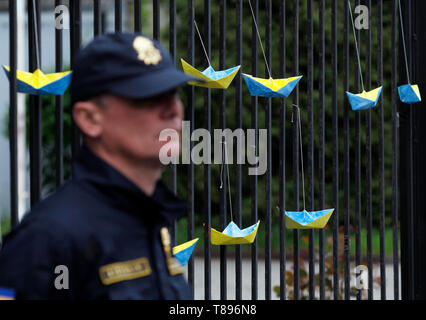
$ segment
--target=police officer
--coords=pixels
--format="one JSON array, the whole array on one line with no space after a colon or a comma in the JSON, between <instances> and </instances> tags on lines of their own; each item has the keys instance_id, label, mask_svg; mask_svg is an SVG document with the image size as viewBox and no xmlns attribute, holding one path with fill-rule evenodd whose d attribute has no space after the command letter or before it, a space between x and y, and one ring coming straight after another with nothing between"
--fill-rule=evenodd
<instances>
[{"instance_id":1,"label":"police officer","mask_svg":"<svg viewBox=\"0 0 426 320\"><path fill-rule=\"evenodd\" d=\"M186 211L186 203L176 197L160 180L163 166L159 159L160 148L167 142L160 141L159 134L164 129L173 129L180 134L183 112L183 107L177 92L177 88L193 79L175 68L170 56L158 42L140 34L123 34L117 33L98 36L76 55L71 86L71 95L74 120L83 134L83 147L73 163L73 178L52 194L32 208L19 225L6 236L0 254L0 286L14 292L17 298L28 299L192 299L190 289L183 275L183 269L172 255L170 235L167 228ZM179 152L178 142L170 151Z\"/></svg>"}]
</instances>

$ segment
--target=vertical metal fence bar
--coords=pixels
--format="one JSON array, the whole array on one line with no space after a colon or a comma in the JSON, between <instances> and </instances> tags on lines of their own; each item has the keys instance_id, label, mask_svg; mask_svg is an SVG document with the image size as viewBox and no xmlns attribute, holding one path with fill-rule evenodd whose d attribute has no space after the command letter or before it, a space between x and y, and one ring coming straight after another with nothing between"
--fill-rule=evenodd
<instances>
[{"instance_id":1,"label":"vertical metal fence bar","mask_svg":"<svg viewBox=\"0 0 426 320\"><path fill-rule=\"evenodd\" d=\"M409 182L410 187L407 191L409 195L409 203L410 211L409 209L408 229L414 231L414 178L414 145L414 109L410 104L408 115L409 113L409 142L408 146L409 162L408 166ZM406 298L413 300L415 296L414 293L415 284L414 263L414 232L409 233L407 258L409 262L408 265L409 267L407 281L408 279ZM405 30L405 38L410 40L406 42L407 48L408 70L412 73L413 70L412 65L412 40L413 26L409 23ZM404 21L412 21L413 1L405 2L404 0L403 5L403 14L405 14ZM405 82L409 82L407 78Z\"/></svg>"},{"instance_id":2,"label":"vertical metal fence bar","mask_svg":"<svg viewBox=\"0 0 426 320\"><path fill-rule=\"evenodd\" d=\"M30 95L29 99L30 99L29 107L30 111L30 178L31 208L41 199L42 179L41 156L42 145L41 138L41 96ZM40 3L29 0L28 3L28 9L29 55L29 68L30 72L34 72L38 66L40 69L42 65L37 66L38 62L41 64L41 48L40 44L41 40L40 29ZM35 28L34 19L37 21L37 31ZM37 63L37 53L39 58ZM34 11L36 13L34 18Z\"/></svg>"},{"instance_id":3,"label":"vertical metal fence bar","mask_svg":"<svg viewBox=\"0 0 426 320\"><path fill-rule=\"evenodd\" d=\"M392 100L391 105L392 103L392 223L393 245L393 278L394 284L393 288L394 296L394 300L399 300L399 249L398 240L399 236L398 227L398 160L397 156L398 148L398 138L399 134L398 129L399 125L397 99L397 49L397 17L398 15L397 0L392 0L392 33L391 38L393 51L392 49L392 82L391 86L392 94L391 93Z\"/></svg>"},{"instance_id":4,"label":"vertical metal fence bar","mask_svg":"<svg viewBox=\"0 0 426 320\"><path fill-rule=\"evenodd\" d=\"M361 265L361 224L362 220L361 213L361 136L360 138L361 123L360 112L356 112L355 115L355 190L355 204L356 224L355 228L356 254L356 266ZM360 84L360 77L359 68L355 66L355 88L356 92L359 92ZM360 45L360 32L358 28L356 31L356 40ZM357 300L360 300L362 297L362 290L357 290ZM357 0L356 5L360 5L360 0ZM361 50L361 44L358 49Z\"/></svg>"},{"instance_id":5,"label":"vertical metal fence bar","mask_svg":"<svg viewBox=\"0 0 426 320\"><path fill-rule=\"evenodd\" d=\"M219 66L220 70L224 70L226 67L226 0L221 0L220 5L220 47ZM220 246L220 300L227 300L227 275L226 246ZM226 178L227 180L226 170L224 169L221 172L222 187L220 191L220 220L221 230L224 230L226 226L227 214L227 203L226 199L227 187ZM226 91L221 89L221 106L219 120L222 131L226 128ZM225 154L222 154L222 168L227 168L226 167L226 159Z\"/></svg>"},{"instance_id":6,"label":"vertical metal fence bar","mask_svg":"<svg viewBox=\"0 0 426 320\"><path fill-rule=\"evenodd\" d=\"M319 124L318 128L319 152L318 175L319 185L319 207L324 209L325 201L325 127L325 114L324 110L325 106L325 27L324 22L325 4L325 0L321 0L319 13L320 35L319 66ZM325 258L324 260L325 252L325 233L324 229L319 229L319 261L320 283L320 298L321 300L325 299Z\"/></svg>"},{"instance_id":7,"label":"vertical metal fence bar","mask_svg":"<svg viewBox=\"0 0 426 320\"><path fill-rule=\"evenodd\" d=\"M280 300L286 300L286 235L285 216L284 212L286 207L285 202L285 186L286 176L285 165L286 153L285 140L286 134L285 135L286 127L286 99L281 99L280 118L280 188L279 192L280 218L280 293ZM286 34L285 30L286 20L286 0L281 0L280 3L280 74L284 79L286 71Z\"/></svg>"},{"instance_id":8,"label":"vertical metal fence bar","mask_svg":"<svg viewBox=\"0 0 426 320\"><path fill-rule=\"evenodd\" d=\"M271 224L272 212L271 208L272 196L272 102L271 98L266 98L266 117L267 139L267 165L266 188L266 207L265 238L265 299L270 301L271 297ZM272 15L272 4L271 0L265 2L266 6L266 57L268 65L271 66L271 58L272 54L271 41ZM265 70L266 74L269 70Z\"/></svg>"},{"instance_id":9,"label":"vertical metal fence bar","mask_svg":"<svg viewBox=\"0 0 426 320\"><path fill-rule=\"evenodd\" d=\"M55 161L56 183L56 187L59 187L63 182L63 172L64 174L63 165L63 108L63 95L55 96L55 153L56 157ZM61 28L55 28L55 72L63 72L63 51L62 46L63 36L63 32ZM55 8L63 4L63 0L55 0Z\"/></svg>"},{"instance_id":10,"label":"vertical metal fence bar","mask_svg":"<svg viewBox=\"0 0 426 320\"><path fill-rule=\"evenodd\" d=\"M339 297L339 251L338 245L339 235L339 198L338 194L339 190L339 163L338 118L338 110L337 87L338 75L337 52L338 54L337 45L337 0L333 0L332 5L332 81L333 84L332 89L332 124L333 132L333 159L332 163L333 171L333 200L335 211L334 210L333 235L333 284L334 298L336 301Z\"/></svg>"},{"instance_id":11,"label":"vertical metal fence bar","mask_svg":"<svg viewBox=\"0 0 426 320\"><path fill-rule=\"evenodd\" d=\"M195 214L194 205L195 196L194 177L194 164L190 156L190 162L188 166L188 199L189 205L187 219L187 232L189 240L194 238L194 212ZM194 63L194 21L195 15L194 4L194 0L188 0L188 56L189 62L192 66ZM195 107L194 86L187 86L187 103L189 111L190 131L190 135L194 131L195 117ZM192 255L188 263L188 282L192 290L192 294L194 297L194 258ZM194 142L190 138L190 153L194 146Z\"/></svg>"},{"instance_id":12,"label":"vertical metal fence bar","mask_svg":"<svg viewBox=\"0 0 426 320\"><path fill-rule=\"evenodd\" d=\"M372 188L371 184L372 174L372 164L371 141L371 109L368 109L366 113L366 189L365 187L366 195L366 206L367 228L367 255L368 277L368 298L369 300L373 299L373 276L372 253ZM366 80L366 89L367 91L371 90L371 36L371 0L367 0L368 12L368 25L366 46L367 46Z\"/></svg>"},{"instance_id":13,"label":"vertical metal fence bar","mask_svg":"<svg viewBox=\"0 0 426 320\"><path fill-rule=\"evenodd\" d=\"M379 168L379 187L380 197L379 201L380 223L380 277L381 299L386 301L386 277L385 254L385 204L384 181L384 129L384 116L383 95L380 96L379 103ZM378 0L378 66L378 82L383 86L383 42L382 38L383 24L383 0Z\"/></svg>"},{"instance_id":14,"label":"vertical metal fence bar","mask_svg":"<svg viewBox=\"0 0 426 320\"><path fill-rule=\"evenodd\" d=\"M134 31L137 32L142 32L142 26L141 15L142 11L141 0L134 0Z\"/></svg>"},{"instance_id":15,"label":"vertical metal fence bar","mask_svg":"<svg viewBox=\"0 0 426 320\"><path fill-rule=\"evenodd\" d=\"M313 13L312 0L308 0L307 3L308 27L308 87L308 139L307 166L307 177L308 181L307 188L307 210L314 210L314 160L313 121L314 116L313 111L313 74L314 68L313 45ZM314 242L314 230L310 228L309 233L309 299L313 301L315 292L315 287Z\"/></svg>"},{"instance_id":16,"label":"vertical metal fence bar","mask_svg":"<svg viewBox=\"0 0 426 320\"><path fill-rule=\"evenodd\" d=\"M153 0L153 38L159 41L160 39L160 4L159 0Z\"/></svg>"},{"instance_id":17,"label":"vertical metal fence bar","mask_svg":"<svg viewBox=\"0 0 426 320\"><path fill-rule=\"evenodd\" d=\"M114 13L115 19L115 32L121 32L122 30L122 1L120 0L115 0L115 9Z\"/></svg>"},{"instance_id":18,"label":"vertical metal fence bar","mask_svg":"<svg viewBox=\"0 0 426 320\"><path fill-rule=\"evenodd\" d=\"M252 269L252 300L257 300L258 296L258 251L257 236L251 247ZM258 184L258 179L257 175L252 175L251 192L251 200L252 224L257 223L258 219L258 190L257 192ZM255 96L251 96L251 102L252 110L251 125L255 132L255 142L254 149L257 157L259 152L258 147L258 98ZM253 21L252 24L252 74L257 76L257 64L258 42L255 23ZM258 21L259 7L258 0L252 1L255 20Z\"/></svg>"},{"instance_id":19,"label":"vertical metal fence bar","mask_svg":"<svg viewBox=\"0 0 426 320\"><path fill-rule=\"evenodd\" d=\"M240 227L242 227L242 180L241 182L242 174L242 165L237 163L235 167L235 214L236 224ZM236 65L242 65L242 44L243 2L239 0L236 3ZM235 250L236 285L236 299L240 300L242 297L242 258L241 245L236 245ZM242 83L241 74L239 73L234 80L236 84L235 98L236 104L236 129L242 128ZM233 158L237 160L237 157ZM239 148L238 144L236 147Z\"/></svg>"},{"instance_id":20,"label":"vertical metal fence bar","mask_svg":"<svg viewBox=\"0 0 426 320\"><path fill-rule=\"evenodd\" d=\"M81 45L81 13L80 0L74 0L70 2L70 24L71 28L70 33L70 49L71 69L73 69L74 57ZM72 115L72 111L70 108L71 126L71 141L72 157L74 158L78 153L80 149L81 143L81 134L79 129L76 125L73 119Z\"/></svg>"},{"instance_id":21,"label":"vertical metal fence bar","mask_svg":"<svg viewBox=\"0 0 426 320\"><path fill-rule=\"evenodd\" d=\"M14 227L19 223L18 212L18 173L17 158L18 154L17 145L18 144L17 137L17 81L16 77L17 61L17 12L16 1L9 1L9 58L10 62L9 85L9 97L10 101L9 118L9 133L10 167L10 198L11 226ZM0 229L0 237L2 236Z\"/></svg>"},{"instance_id":22,"label":"vertical metal fence bar","mask_svg":"<svg viewBox=\"0 0 426 320\"><path fill-rule=\"evenodd\" d=\"M205 300L211 300L211 246L210 241L211 217L211 168L210 164L204 164L204 208L206 229L205 236ZM204 36L203 38L207 53L208 56L211 57L211 5L210 0L204 0ZM204 90L205 94L204 96L205 114L205 128L211 133L211 89L208 88Z\"/></svg>"},{"instance_id":23,"label":"vertical metal fence bar","mask_svg":"<svg viewBox=\"0 0 426 320\"><path fill-rule=\"evenodd\" d=\"M344 126L344 198L344 296L345 300L350 300L350 219L350 147L349 132L350 128L349 117L349 109L350 107L346 96L346 92L349 91L349 74L350 70L349 63L349 11L348 2L345 0L344 9L344 70L344 93L343 102L344 114L343 118Z\"/></svg>"},{"instance_id":24,"label":"vertical metal fence bar","mask_svg":"<svg viewBox=\"0 0 426 320\"><path fill-rule=\"evenodd\" d=\"M297 212L299 209L299 150L300 146L299 145L298 112L299 105L298 86L294 89L293 96L293 119L293 169L294 191L294 207ZM296 75L299 73L299 51L298 53L299 45L299 0L294 0L293 3L293 74ZM294 299L299 301L300 291L300 262L299 239L299 230L295 228L293 232L294 262Z\"/></svg>"},{"instance_id":25,"label":"vertical metal fence bar","mask_svg":"<svg viewBox=\"0 0 426 320\"><path fill-rule=\"evenodd\" d=\"M169 50L174 64L176 64L176 0L170 0L169 11ZM169 170L170 178L170 182L169 186L171 191L175 194L177 194L177 168L176 164L171 163ZM175 221L171 229L171 238L174 244L177 244L177 222Z\"/></svg>"},{"instance_id":26,"label":"vertical metal fence bar","mask_svg":"<svg viewBox=\"0 0 426 320\"><path fill-rule=\"evenodd\" d=\"M93 24L94 30L94 36L101 34L102 30L101 10L101 4L100 0L94 0L94 8L93 12L94 16L94 26Z\"/></svg>"}]
</instances>

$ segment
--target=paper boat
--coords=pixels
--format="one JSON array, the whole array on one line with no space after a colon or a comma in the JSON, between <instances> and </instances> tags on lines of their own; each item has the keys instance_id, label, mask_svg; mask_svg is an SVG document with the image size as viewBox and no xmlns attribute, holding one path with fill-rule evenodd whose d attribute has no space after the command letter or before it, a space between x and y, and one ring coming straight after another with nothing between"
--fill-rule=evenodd
<instances>
[{"instance_id":1,"label":"paper boat","mask_svg":"<svg viewBox=\"0 0 426 320\"><path fill-rule=\"evenodd\" d=\"M259 220L256 224L242 230L233 222L230 222L226 228L221 233L213 228L211 230L211 243L214 245L221 245L244 244L248 244L253 243L257 233L257 230L260 222Z\"/></svg>"},{"instance_id":2,"label":"paper boat","mask_svg":"<svg viewBox=\"0 0 426 320\"><path fill-rule=\"evenodd\" d=\"M174 256L179 262L181 266L183 266L187 264L199 239L200 238L197 238L190 241L184 243L177 246L173 247L172 251Z\"/></svg>"},{"instance_id":3,"label":"paper boat","mask_svg":"<svg viewBox=\"0 0 426 320\"><path fill-rule=\"evenodd\" d=\"M65 91L70 83L71 77L71 71L62 72L56 73L44 74L39 68L32 73L16 70L17 84L17 91L22 93L26 93L36 95L62 95ZM7 76L10 77L10 67L6 66L3 66Z\"/></svg>"},{"instance_id":4,"label":"paper boat","mask_svg":"<svg viewBox=\"0 0 426 320\"><path fill-rule=\"evenodd\" d=\"M267 98L278 97L288 97L296 86L302 77L300 76L282 79L269 79L257 78L247 74L242 74L248 88L252 96L269 97Z\"/></svg>"},{"instance_id":5,"label":"paper boat","mask_svg":"<svg viewBox=\"0 0 426 320\"><path fill-rule=\"evenodd\" d=\"M232 81L239 70L241 66L237 66L226 70L220 71L216 71L210 66L202 72L199 71L189 64L182 59L181 60L182 66L185 73L189 75L194 76L202 80L200 81L189 81L188 84L198 86L210 88L227 89Z\"/></svg>"},{"instance_id":6,"label":"paper boat","mask_svg":"<svg viewBox=\"0 0 426 320\"><path fill-rule=\"evenodd\" d=\"M285 211L286 221L286 227L289 229L320 229L324 228L332 214L335 208L331 209L327 209L319 211L313 211L309 212L305 210L301 211Z\"/></svg>"},{"instance_id":7,"label":"paper boat","mask_svg":"<svg viewBox=\"0 0 426 320\"><path fill-rule=\"evenodd\" d=\"M417 85L406 84L398 87L399 96L401 101L408 104L413 104L421 101L421 97L419 89Z\"/></svg>"},{"instance_id":8,"label":"paper boat","mask_svg":"<svg viewBox=\"0 0 426 320\"><path fill-rule=\"evenodd\" d=\"M361 110L368 109L374 107L377 103L379 98L382 91L382 87L378 88L368 92L364 91L362 93L358 94L353 94L349 92L346 92L347 95L351 106L353 111L354 110Z\"/></svg>"},{"instance_id":9,"label":"paper boat","mask_svg":"<svg viewBox=\"0 0 426 320\"><path fill-rule=\"evenodd\" d=\"M15 295L16 295L14 290L6 288L1 288L0 286L0 300L15 300Z\"/></svg>"}]
</instances>

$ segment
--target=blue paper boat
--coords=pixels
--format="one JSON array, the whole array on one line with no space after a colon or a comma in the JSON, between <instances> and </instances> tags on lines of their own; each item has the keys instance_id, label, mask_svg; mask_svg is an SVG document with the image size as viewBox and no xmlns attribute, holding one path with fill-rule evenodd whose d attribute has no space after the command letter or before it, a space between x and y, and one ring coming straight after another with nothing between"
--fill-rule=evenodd
<instances>
[{"instance_id":1,"label":"blue paper boat","mask_svg":"<svg viewBox=\"0 0 426 320\"><path fill-rule=\"evenodd\" d=\"M176 259L177 259L181 266L183 266L187 264L199 239L200 238L197 238L190 241L184 243L175 247L173 247L173 254Z\"/></svg>"},{"instance_id":2,"label":"blue paper boat","mask_svg":"<svg viewBox=\"0 0 426 320\"><path fill-rule=\"evenodd\" d=\"M15 300L16 296L16 294L14 290L13 289L5 288L0 287L0 300Z\"/></svg>"},{"instance_id":3,"label":"blue paper boat","mask_svg":"<svg viewBox=\"0 0 426 320\"><path fill-rule=\"evenodd\" d=\"M419 89L417 85L406 84L398 87L399 96L401 101L408 104L412 104L417 103L421 101L421 97Z\"/></svg>"},{"instance_id":4,"label":"blue paper boat","mask_svg":"<svg viewBox=\"0 0 426 320\"><path fill-rule=\"evenodd\" d=\"M309 212L305 210L301 211L285 211L286 219L286 227L289 229L320 229L324 228L332 214L335 208L331 209L327 209L319 211L311 211Z\"/></svg>"},{"instance_id":5,"label":"blue paper boat","mask_svg":"<svg viewBox=\"0 0 426 320\"><path fill-rule=\"evenodd\" d=\"M371 108L377 105L378 100L382 91L382 87L378 88L368 92L364 91L363 92L359 94L355 94L348 92L345 93L347 94L352 110L356 111L357 110L362 110Z\"/></svg>"},{"instance_id":6,"label":"blue paper boat","mask_svg":"<svg viewBox=\"0 0 426 320\"><path fill-rule=\"evenodd\" d=\"M242 73L243 77L251 95L270 98L275 97L288 97L294 89L302 77L303 76L299 76L290 78L282 79L269 79L257 78L247 74Z\"/></svg>"},{"instance_id":7,"label":"blue paper boat","mask_svg":"<svg viewBox=\"0 0 426 320\"><path fill-rule=\"evenodd\" d=\"M71 76L72 72L70 71L55 73L45 74L39 69L38 69L32 73L16 70L17 84L17 92L25 93L35 95L62 95L68 87L71 80ZM2 66L9 79L10 77L10 68L7 66Z\"/></svg>"}]
</instances>

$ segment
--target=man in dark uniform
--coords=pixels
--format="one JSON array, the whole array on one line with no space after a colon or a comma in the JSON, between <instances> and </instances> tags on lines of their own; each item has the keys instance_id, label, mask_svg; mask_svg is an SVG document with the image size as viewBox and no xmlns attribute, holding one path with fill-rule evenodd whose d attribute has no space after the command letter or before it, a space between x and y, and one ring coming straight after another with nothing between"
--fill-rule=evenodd
<instances>
[{"instance_id":1,"label":"man in dark uniform","mask_svg":"<svg viewBox=\"0 0 426 320\"><path fill-rule=\"evenodd\" d=\"M19 225L6 236L0 254L0 287L13 291L17 298L30 299L192 299L191 291L183 275L183 269L172 255L170 236L167 228L186 211L186 204L167 189L160 179L163 167L159 159L159 151L166 142L160 141L159 134L164 129L173 129L180 133L184 109L177 93L177 88L193 79L176 69L169 55L158 42L138 34L109 34L97 37L76 56L71 87L74 121L82 131L84 144L81 151L74 161L72 179L52 194L32 208ZM180 145L171 146L170 152L179 152Z\"/></svg>"}]
</instances>

